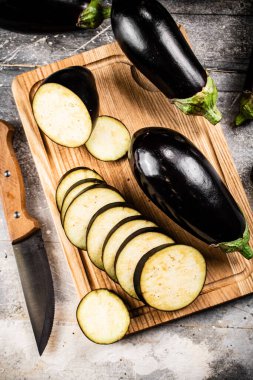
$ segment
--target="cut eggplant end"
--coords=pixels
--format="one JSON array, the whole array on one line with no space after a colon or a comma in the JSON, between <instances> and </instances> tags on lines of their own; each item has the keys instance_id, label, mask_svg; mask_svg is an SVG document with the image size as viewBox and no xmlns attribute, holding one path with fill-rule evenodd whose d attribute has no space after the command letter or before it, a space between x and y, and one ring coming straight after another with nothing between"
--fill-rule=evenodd
<instances>
[{"instance_id":1,"label":"cut eggplant end","mask_svg":"<svg viewBox=\"0 0 253 380\"><path fill-rule=\"evenodd\" d=\"M162 232L160 228L156 227L150 227L148 228L144 228L137 231L130 235L122 244L118 250L115 261L115 266L116 276L120 285L127 294L134 298L139 299L139 298L135 290L134 281L134 275L136 267L141 258L148 252L152 249L156 247L160 246L164 244L174 244L173 240Z\"/></svg>"},{"instance_id":2,"label":"cut eggplant end","mask_svg":"<svg viewBox=\"0 0 253 380\"><path fill-rule=\"evenodd\" d=\"M117 342L124 337L128 330L130 323L130 316L127 307L119 296L112 292L106 289L97 289L99 290L94 290L87 294L80 302L78 306L76 315L79 326L86 337L95 343L100 344L109 344Z\"/></svg>"},{"instance_id":3,"label":"cut eggplant end","mask_svg":"<svg viewBox=\"0 0 253 380\"><path fill-rule=\"evenodd\" d=\"M104 267L102 259L102 250L104 242L108 233L118 222L127 217L140 215L140 213L134 209L128 204L124 202L116 202L105 206L98 210L96 214L92 218L88 226L87 231L87 239L86 243L87 251L89 257L95 266L96 266L100 269L104 270Z\"/></svg>"},{"instance_id":4,"label":"cut eggplant end","mask_svg":"<svg viewBox=\"0 0 253 380\"><path fill-rule=\"evenodd\" d=\"M185 307L193 302L200 293L204 285L206 274L206 264L204 259L200 252L193 247L182 245L171 245L163 248L159 247L150 251L144 256L141 259L136 267L134 275L135 290L142 300L150 306L163 311L169 311L178 310Z\"/></svg>"},{"instance_id":5,"label":"cut eggplant end","mask_svg":"<svg viewBox=\"0 0 253 380\"><path fill-rule=\"evenodd\" d=\"M93 216L99 209L108 204L116 202L124 202L124 200L117 190L105 184L101 184L95 185L83 190L71 203L66 211L63 226L66 235L72 244L81 249L86 251L86 240L87 228L89 223Z\"/></svg>"},{"instance_id":6,"label":"cut eggplant end","mask_svg":"<svg viewBox=\"0 0 253 380\"><path fill-rule=\"evenodd\" d=\"M76 183L81 180L84 180L89 178L96 179L103 181L103 178L95 171L91 169L84 167L77 167L72 169L71 169L64 174L61 178L57 187L56 192L56 200L57 206L59 211L61 211L63 201L66 194L71 187Z\"/></svg>"},{"instance_id":7,"label":"cut eggplant end","mask_svg":"<svg viewBox=\"0 0 253 380\"><path fill-rule=\"evenodd\" d=\"M65 215L68 208L72 201L85 189L95 184L100 184L104 182L102 180L96 179L88 178L90 179L81 180L76 183L70 187L71 188L67 191L62 204L60 216L62 224L64 221Z\"/></svg>"},{"instance_id":8,"label":"cut eggplant end","mask_svg":"<svg viewBox=\"0 0 253 380\"><path fill-rule=\"evenodd\" d=\"M102 259L105 270L109 277L116 282L118 282L115 270L115 261L117 252L120 247L126 238L138 230L143 228L154 227L158 227L152 222L147 220L142 216L133 216L122 220L111 229L106 238L102 250Z\"/></svg>"},{"instance_id":9,"label":"cut eggplant end","mask_svg":"<svg viewBox=\"0 0 253 380\"><path fill-rule=\"evenodd\" d=\"M129 148L131 139L129 132L124 124L120 121L112 117L105 116L98 117L93 130L90 137L86 144L87 150L96 158L103 161L115 161L125 156Z\"/></svg>"},{"instance_id":10,"label":"cut eggplant end","mask_svg":"<svg viewBox=\"0 0 253 380\"><path fill-rule=\"evenodd\" d=\"M53 141L63 146L70 147L78 147L84 145L90 136L92 128L92 122L90 114L87 108L80 98L73 92L67 88L57 83L45 83L39 88L34 97L32 106L35 119L40 129Z\"/></svg>"}]
</instances>

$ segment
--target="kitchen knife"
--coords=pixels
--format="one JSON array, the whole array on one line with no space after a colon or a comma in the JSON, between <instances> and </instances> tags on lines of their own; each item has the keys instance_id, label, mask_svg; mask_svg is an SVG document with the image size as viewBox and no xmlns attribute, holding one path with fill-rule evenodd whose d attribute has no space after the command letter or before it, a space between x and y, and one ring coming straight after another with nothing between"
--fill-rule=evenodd
<instances>
[{"instance_id":1,"label":"kitchen knife","mask_svg":"<svg viewBox=\"0 0 253 380\"><path fill-rule=\"evenodd\" d=\"M46 347L52 328L54 316L54 293L52 277L38 222L28 214L25 204L25 190L21 171L12 146L12 142L14 129L10 124L0 120L0 139L1 143L0 160L0 193L5 216L10 236L12 243L25 299L28 311L40 356Z\"/></svg>"}]
</instances>

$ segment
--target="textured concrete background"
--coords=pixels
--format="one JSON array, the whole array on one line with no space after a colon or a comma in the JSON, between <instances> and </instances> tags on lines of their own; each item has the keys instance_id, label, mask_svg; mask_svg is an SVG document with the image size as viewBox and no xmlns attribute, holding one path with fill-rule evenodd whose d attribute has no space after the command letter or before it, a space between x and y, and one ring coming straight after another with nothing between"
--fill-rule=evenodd
<instances>
[{"instance_id":1,"label":"textured concrete background","mask_svg":"<svg viewBox=\"0 0 253 380\"><path fill-rule=\"evenodd\" d=\"M11 81L17 74L30 70L36 66L45 64L114 41L109 21L94 31L80 31L70 34L19 34L0 29L0 117L14 124L16 128L15 148L25 179L28 209L42 224L44 239L52 270L56 293L56 309L55 322L49 343L42 357L38 356L34 339L24 302L15 262L2 211L0 211L0 380L27 379L83 379L94 380L101 377L112 380L125 379L151 380L184 379L196 380L201 379L237 379L244 380L253 378L253 297L249 296L216 308L137 334L111 346L98 346L88 341L80 332L75 319L75 311L78 301L65 259L61 250L36 171L13 100L11 92ZM249 0L178 1L164 0L163 4L171 11L177 21L185 26L196 54L200 60L210 71L218 86L219 92L219 107L223 113L222 126L242 181L252 206L253 204L253 188L249 178L250 169L253 163L253 124L234 129L232 123L238 107L238 96L242 88L253 38L253 2Z\"/></svg>"}]
</instances>

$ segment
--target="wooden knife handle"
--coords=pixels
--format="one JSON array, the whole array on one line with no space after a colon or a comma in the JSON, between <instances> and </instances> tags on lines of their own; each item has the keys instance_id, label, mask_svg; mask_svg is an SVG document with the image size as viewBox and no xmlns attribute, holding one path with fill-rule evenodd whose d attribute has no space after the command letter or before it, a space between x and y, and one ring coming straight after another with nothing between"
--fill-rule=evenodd
<instances>
[{"instance_id":1,"label":"wooden knife handle","mask_svg":"<svg viewBox=\"0 0 253 380\"><path fill-rule=\"evenodd\" d=\"M31 217L26 210L25 201L25 189L21 171L16 157L13 148L12 144L14 129L11 125L4 121L0 120L0 140L1 144L0 153L0 193L5 216L11 240L13 244L26 238L39 228L37 220Z\"/></svg>"}]
</instances>

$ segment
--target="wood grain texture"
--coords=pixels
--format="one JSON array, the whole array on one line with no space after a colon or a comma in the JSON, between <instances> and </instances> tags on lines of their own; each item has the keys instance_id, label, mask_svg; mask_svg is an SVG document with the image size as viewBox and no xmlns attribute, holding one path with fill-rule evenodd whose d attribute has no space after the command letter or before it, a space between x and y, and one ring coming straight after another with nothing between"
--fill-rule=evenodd
<instances>
[{"instance_id":1,"label":"wood grain texture","mask_svg":"<svg viewBox=\"0 0 253 380\"><path fill-rule=\"evenodd\" d=\"M0 158L0 193L7 223L10 237L13 244L29 236L38 229L39 226L37 221L29 215L26 209L24 184L20 168L14 152L12 144L14 129L11 125L1 120L0 121L0 139L1 143Z\"/></svg>"},{"instance_id":2,"label":"wood grain texture","mask_svg":"<svg viewBox=\"0 0 253 380\"><path fill-rule=\"evenodd\" d=\"M214 248L210 248L188 234L175 224L153 205L144 195L137 185L126 159L117 162L105 163L92 157L84 148L69 149L59 146L40 134L32 113L31 103L32 95L39 82L56 70L73 65L84 65L92 71L95 77L100 97L100 114L110 115L120 119L128 128L132 134L137 130L146 126L163 126L172 128L182 133L192 140L211 162L222 177L233 195L245 213L252 233L253 229L253 221L247 199L231 158L225 139L219 126L212 127L204 118L185 116L173 106L168 101L160 92L145 90L136 83L133 77L131 64L123 54L117 44L112 44L62 60L18 76L13 83L13 93L41 181L55 224L62 245L80 297L92 289L103 287L113 289L125 299L131 310L132 320L129 333L141 330L172 320L253 292L252 263L247 261L237 253L227 255ZM164 228L172 238L181 243L191 244L202 252L206 258L208 271L206 284L201 294L193 304L176 312L162 312L154 310L129 297L101 271L94 267L85 252L79 251L69 243L62 229L54 197L57 181L68 169L81 165L93 168L101 174L109 184L114 186L123 194L127 201L132 202L138 210Z\"/></svg>"}]
</instances>

